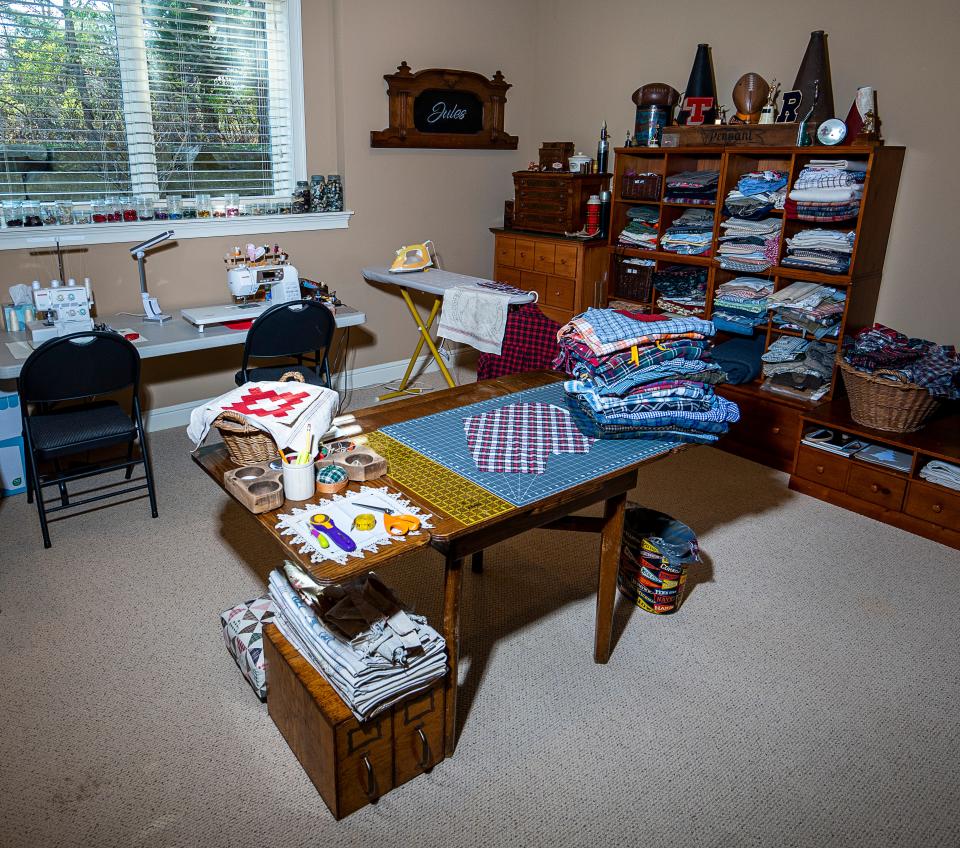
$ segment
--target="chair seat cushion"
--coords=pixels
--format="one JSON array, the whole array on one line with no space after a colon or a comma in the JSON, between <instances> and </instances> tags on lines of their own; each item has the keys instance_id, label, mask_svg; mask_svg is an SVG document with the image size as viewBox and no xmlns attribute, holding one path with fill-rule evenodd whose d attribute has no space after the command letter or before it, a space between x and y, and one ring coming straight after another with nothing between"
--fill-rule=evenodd
<instances>
[{"instance_id":1,"label":"chair seat cushion","mask_svg":"<svg viewBox=\"0 0 960 848\"><path fill-rule=\"evenodd\" d=\"M38 458L48 459L133 441L137 437L134 423L118 404L112 401L101 401L81 407L71 407L44 414L32 415L27 418L31 440Z\"/></svg>"},{"instance_id":2,"label":"chair seat cushion","mask_svg":"<svg viewBox=\"0 0 960 848\"><path fill-rule=\"evenodd\" d=\"M247 373L249 381L277 381L285 372L299 372L307 383L318 386L326 386L325 380L309 367L292 364L284 366L250 368ZM238 386L243 385L242 370L235 373L235 381Z\"/></svg>"}]
</instances>

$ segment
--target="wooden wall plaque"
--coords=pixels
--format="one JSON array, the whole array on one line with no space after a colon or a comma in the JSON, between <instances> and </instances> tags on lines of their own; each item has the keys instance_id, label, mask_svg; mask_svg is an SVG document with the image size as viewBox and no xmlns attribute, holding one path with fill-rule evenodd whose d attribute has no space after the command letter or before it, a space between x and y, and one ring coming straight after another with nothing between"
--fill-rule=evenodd
<instances>
[{"instance_id":1,"label":"wooden wall plaque","mask_svg":"<svg viewBox=\"0 0 960 848\"><path fill-rule=\"evenodd\" d=\"M414 73L404 60L398 67L398 72L384 77L388 85L389 111L389 126L381 131L371 131L371 146L377 148L401 148L517 149L519 138L504 132L504 109L506 90L510 88L499 69L490 80L476 72L446 69L427 69Z\"/></svg>"}]
</instances>

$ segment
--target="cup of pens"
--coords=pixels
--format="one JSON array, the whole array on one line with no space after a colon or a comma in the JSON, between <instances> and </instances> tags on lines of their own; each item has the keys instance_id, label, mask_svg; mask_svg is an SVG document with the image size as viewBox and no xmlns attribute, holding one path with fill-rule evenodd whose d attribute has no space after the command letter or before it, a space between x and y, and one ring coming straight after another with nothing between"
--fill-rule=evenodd
<instances>
[{"instance_id":1,"label":"cup of pens","mask_svg":"<svg viewBox=\"0 0 960 848\"><path fill-rule=\"evenodd\" d=\"M315 494L316 483L314 463L314 440L308 425L303 447L299 452L290 448L279 450L282 461L282 475L285 499L289 500L302 501L311 498Z\"/></svg>"}]
</instances>

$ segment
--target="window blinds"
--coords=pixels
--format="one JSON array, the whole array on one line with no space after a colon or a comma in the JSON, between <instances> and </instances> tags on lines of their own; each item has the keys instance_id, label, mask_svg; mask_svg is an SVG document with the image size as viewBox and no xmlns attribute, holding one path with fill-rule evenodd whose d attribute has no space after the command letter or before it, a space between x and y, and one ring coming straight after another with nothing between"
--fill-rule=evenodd
<instances>
[{"instance_id":1,"label":"window blinds","mask_svg":"<svg viewBox=\"0 0 960 848\"><path fill-rule=\"evenodd\" d=\"M288 193L292 185L287 0L0 0L0 193L4 198L65 199L80 200L117 194L212 194L271 195Z\"/></svg>"}]
</instances>

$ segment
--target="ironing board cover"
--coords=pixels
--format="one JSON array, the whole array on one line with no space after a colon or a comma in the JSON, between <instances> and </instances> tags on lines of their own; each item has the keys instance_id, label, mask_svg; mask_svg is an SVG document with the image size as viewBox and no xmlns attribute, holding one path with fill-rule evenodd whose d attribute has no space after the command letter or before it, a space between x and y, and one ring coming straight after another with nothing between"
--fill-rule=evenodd
<instances>
[{"instance_id":1,"label":"ironing board cover","mask_svg":"<svg viewBox=\"0 0 960 848\"><path fill-rule=\"evenodd\" d=\"M450 289L462 286L479 285L480 283L493 284L491 280L456 273L435 268L429 268L423 271L402 273L391 273L386 267L370 266L361 270L362 275L366 280L413 289L442 297ZM511 296L509 301L510 305L533 302L537 298L536 292L526 292Z\"/></svg>"}]
</instances>

